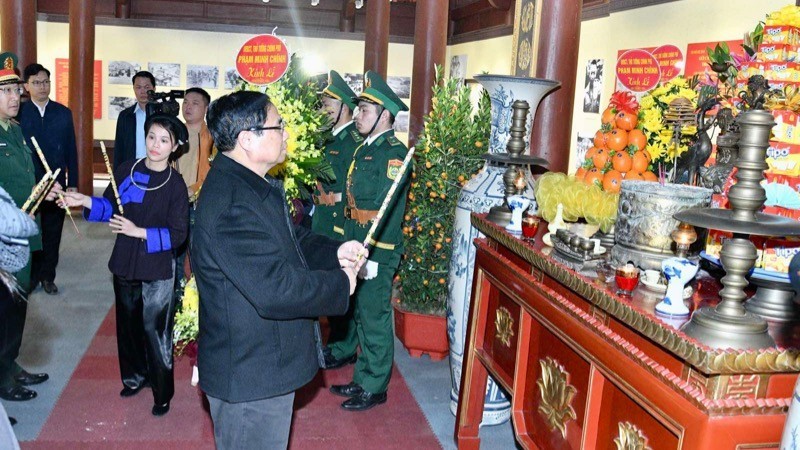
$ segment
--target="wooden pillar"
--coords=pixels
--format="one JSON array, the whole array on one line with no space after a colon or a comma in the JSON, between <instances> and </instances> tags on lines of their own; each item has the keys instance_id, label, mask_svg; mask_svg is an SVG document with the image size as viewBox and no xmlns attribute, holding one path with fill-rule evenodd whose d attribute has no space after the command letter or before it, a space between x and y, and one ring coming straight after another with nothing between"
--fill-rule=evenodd
<instances>
[{"instance_id":1,"label":"wooden pillar","mask_svg":"<svg viewBox=\"0 0 800 450\"><path fill-rule=\"evenodd\" d=\"M69 103L73 116L76 138L79 176L78 185L78 191L91 196L93 175L92 167L93 149L93 80L95 37L95 0L69 0Z\"/></svg>"},{"instance_id":2,"label":"wooden pillar","mask_svg":"<svg viewBox=\"0 0 800 450\"><path fill-rule=\"evenodd\" d=\"M445 61L448 23L448 2L437 0L417 0L415 16L415 27L410 114L409 133L409 146L415 145L418 136L423 130L425 117L431 109L432 87L435 80L435 64L443 66Z\"/></svg>"},{"instance_id":3,"label":"wooden pillar","mask_svg":"<svg viewBox=\"0 0 800 450\"><path fill-rule=\"evenodd\" d=\"M539 105L531 135L531 154L549 160L548 169L552 171L567 172L571 142L572 116L578 61L582 0L566 0L552 1L546 0L541 2L541 18L536 63L536 77L556 80L561 82L561 88L549 94Z\"/></svg>"},{"instance_id":4,"label":"wooden pillar","mask_svg":"<svg viewBox=\"0 0 800 450\"><path fill-rule=\"evenodd\" d=\"M28 64L37 62L36 0L0 0L0 52L7 51L15 52L19 59L19 69L21 73Z\"/></svg>"},{"instance_id":5,"label":"wooden pillar","mask_svg":"<svg viewBox=\"0 0 800 450\"><path fill-rule=\"evenodd\" d=\"M366 7L365 51L364 68L364 72L371 70L377 73L385 79L387 74L388 48L390 8L390 4L389 0L366 0Z\"/></svg>"}]
</instances>

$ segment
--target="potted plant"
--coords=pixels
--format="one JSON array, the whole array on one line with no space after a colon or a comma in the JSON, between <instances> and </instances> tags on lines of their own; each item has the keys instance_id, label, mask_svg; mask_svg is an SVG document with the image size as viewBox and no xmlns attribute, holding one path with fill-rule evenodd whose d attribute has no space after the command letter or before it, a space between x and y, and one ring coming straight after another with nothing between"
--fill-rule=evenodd
<instances>
[{"instance_id":1,"label":"potted plant","mask_svg":"<svg viewBox=\"0 0 800 450\"><path fill-rule=\"evenodd\" d=\"M432 359L442 359L448 354L448 346L445 316L448 292L447 282L452 249L453 224L460 189L483 165L482 155L490 133L490 99L483 90L476 112L470 99L470 89L455 78L444 79L441 67L436 66L436 82L433 87L432 110L424 120L424 129L417 142L416 162L408 197L406 214L404 218L405 254L400 266L397 279L398 297L394 302L396 335L414 357L428 352Z\"/></svg>"}]
</instances>

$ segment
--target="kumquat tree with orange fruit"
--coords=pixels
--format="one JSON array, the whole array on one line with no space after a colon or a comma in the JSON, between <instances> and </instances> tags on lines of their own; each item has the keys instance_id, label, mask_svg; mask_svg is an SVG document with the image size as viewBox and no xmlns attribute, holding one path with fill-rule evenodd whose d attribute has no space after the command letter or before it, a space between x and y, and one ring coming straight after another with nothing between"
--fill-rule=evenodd
<instances>
[{"instance_id":1,"label":"kumquat tree with orange fruit","mask_svg":"<svg viewBox=\"0 0 800 450\"><path fill-rule=\"evenodd\" d=\"M426 314L445 315L448 293L447 282L452 251L452 237L457 203L461 189L479 170L485 162L481 157L488 147L491 107L488 94L483 90L476 111L470 99L470 89L454 78L444 78L442 68L437 65L435 82L433 87L432 110L424 120L424 129L416 144L415 167L409 192L403 226L405 254L398 270L400 306L404 310Z\"/></svg>"},{"instance_id":2,"label":"kumquat tree with orange fruit","mask_svg":"<svg viewBox=\"0 0 800 450\"><path fill-rule=\"evenodd\" d=\"M605 192L618 193L623 179L656 181L657 177L653 170L651 153L647 151L648 139L639 122L639 103L631 93L618 91L613 94L609 105L602 114L601 119L602 125L595 135L592 146L588 150L584 159L574 176L590 185L599 185Z\"/></svg>"}]
</instances>

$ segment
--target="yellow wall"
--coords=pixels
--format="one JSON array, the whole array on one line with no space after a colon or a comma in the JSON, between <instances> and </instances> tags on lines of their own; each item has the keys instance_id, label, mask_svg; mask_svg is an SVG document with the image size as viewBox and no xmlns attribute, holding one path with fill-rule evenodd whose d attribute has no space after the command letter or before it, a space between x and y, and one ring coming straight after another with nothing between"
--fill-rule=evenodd
<instances>
[{"instance_id":1,"label":"yellow wall","mask_svg":"<svg viewBox=\"0 0 800 450\"><path fill-rule=\"evenodd\" d=\"M253 35L245 34L159 29L140 29L116 26L97 26L96 35L95 59L103 61L103 97L102 101L103 118L94 122L94 134L96 139L114 139L116 120L108 120L108 96L120 96L133 97L131 85L108 84L107 63L113 60L138 62L145 71L149 62L181 63L181 86L177 88L158 87L159 91L171 89L185 89L187 64L218 66L222 78L226 69L234 66L234 58L241 45ZM360 41L311 38L302 38L287 36L285 40L290 52L296 52L309 61L313 57L319 58L319 72L334 69L342 73L360 73L363 69L364 44ZM55 65L55 58L68 58L68 23L37 22L39 62L52 70ZM409 44L389 44L388 76L411 76L411 62L413 58L413 46ZM223 80L219 80L220 89L207 89L214 99L230 91L223 90Z\"/></svg>"},{"instance_id":2,"label":"yellow wall","mask_svg":"<svg viewBox=\"0 0 800 450\"><path fill-rule=\"evenodd\" d=\"M614 87L614 72L617 50L623 49L673 44L684 50L688 43L740 38L769 12L788 4L788 0L681 0L675 2L622 12L582 23L570 153L574 159L576 133L581 132L593 133L599 126L599 114L582 113L582 102L585 64L588 59L601 58L605 60L604 87L601 104L606 104ZM95 120L95 137L99 139L113 139L115 122L108 119L108 96L132 96L131 86L107 84L107 62L113 60L136 61L146 70L148 62L175 62L181 64L183 84L188 64L211 65L218 66L221 74L230 66L238 49L251 35L245 34L159 29L139 29L115 26L97 26L95 57L103 62L103 119ZM358 41L287 37L286 41L290 50L306 57L319 57L321 70L334 69L343 72L361 72L363 65L363 43ZM451 56L467 54L467 77L484 72L499 74L510 74L511 56L511 35L451 46L447 50L446 69ZM56 58L68 58L68 23L38 22L37 32L40 62L52 69ZM409 44L390 44L388 74L394 76L412 76L413 46ZM226 93L224 89L208 90L214 98Z\"/></svg>"}]
</instances>

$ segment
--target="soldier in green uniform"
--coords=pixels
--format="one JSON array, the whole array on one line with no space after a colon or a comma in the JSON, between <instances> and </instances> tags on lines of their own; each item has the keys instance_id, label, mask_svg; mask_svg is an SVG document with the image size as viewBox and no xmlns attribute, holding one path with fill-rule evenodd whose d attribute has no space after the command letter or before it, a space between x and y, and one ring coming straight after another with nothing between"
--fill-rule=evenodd
<instances>
[{"instance_id":1,"label":"soldier in green uniform","mask_svg":"<svg viewBox=\"0 0 800 450\"><path fill-rule=\"evenodd\" d=\"M344 235L344 208L343 195L346 176L355 150L365 141L356 128L352 118L356 105L355 94L340 75L336 71L330 70L328 80L328 84L321 94L322 111L329 116L332 126L332 135L325 144L324 155L333 168L335 180L328 183L318 183L313 198L315 207L312 219L312 231L334 239L342 239ZM356 351L358 343L351 308L345 316L329 317L330 331L328 345L324 349L325 369L336 368L356 362Z\"/></svg>"},{"instance_id":2,"label":"soldier in green uniform","mask_svg":"<svg viewBox=\"0 0 800 450\"><path fill-rule=\"evenodd\" d=\"M20 96L23 91L22 82L15 71L17 57L11 53L2 53L0 57L0 186L7 191L17 206L21 207L30 195L36 182L31 150L27 147L20 127L12 120L19 112ZM25 387L43 382L49 378L47 374L30 374L16 363L22 338L28 302L19 301L5 309L6 313L0 316L0 398L11 401L24 401L36 397L36 392ZM21 288L26 294L30 292L31 263L29 259L27 266L14 275ZM29 238L30 251L34 251L42 249L41 234Z\"/></svg>"},{"instance_id":3,"label":"soldier in green uniform","mask_svg":"<svg viewBox=\"0 0 800 450\"><path fill-rule=\"evenodd\" d=\"M354 320L361 352L358 356L352 382L345 385L331 386L331 393L349 398L341 404L346 411L362 411L385 402L393 361L393 344L391 298L392 282L403 252L402 218L404 213L411 170L407 170L370 243L370 257L358 275L364 280L358 285L354 294ZM344 235L345 240L364 240L397 174L408 151L407 147L395 137L392 127L397 113L409 110L380 76L372 71L365 74L365 89L358 98L358 113L355 121L359 132L366 137L364 145L357 149L347 174L345 192L346 197Z\"/></svg>"}]
</instances>

